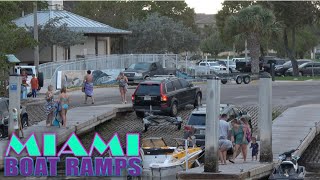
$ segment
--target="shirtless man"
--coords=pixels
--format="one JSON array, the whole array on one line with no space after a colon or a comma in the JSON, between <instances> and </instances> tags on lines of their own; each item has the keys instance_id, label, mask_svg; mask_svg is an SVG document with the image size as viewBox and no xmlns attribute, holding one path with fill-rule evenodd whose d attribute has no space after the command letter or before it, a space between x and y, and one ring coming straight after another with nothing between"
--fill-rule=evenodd
<instances>
[{"instance_id":1,"label":"shirtless man","mask_svg":"<svg viewBox=\"0 0 320 180\"><path fill-rule=\"evenodd\" d=\"M83 90L85 94L85 102L84 104L88 103L87 102L87 98L90 97L91 97L92 101L92 104L94 104L93 91L93 74L92 76L90 69L89 71L88 69L87 74L84 78L84 90Z\"/></svg>"}]
</instances>

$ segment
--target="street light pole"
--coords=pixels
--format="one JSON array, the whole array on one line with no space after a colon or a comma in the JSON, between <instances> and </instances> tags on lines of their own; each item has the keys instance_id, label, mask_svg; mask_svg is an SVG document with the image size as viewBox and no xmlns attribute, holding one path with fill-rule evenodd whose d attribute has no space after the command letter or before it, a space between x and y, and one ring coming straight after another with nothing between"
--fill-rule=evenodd
<instances>
[{"instance_id":1,"label":"street light pole","mask_svg":"<svg viewBox=\"0 0 320 180\"><path fill-rule=\"evenodd\" d=\"M36 0L33 4L34 21L34 41L35 39L36 43L38 43L38 31L37 16L37 2ZM34 47L34 66L36 66L36 69L38 73L39 68L38 70L39 64L39 46L38 44Z\"/></svg>"}]
</instances>

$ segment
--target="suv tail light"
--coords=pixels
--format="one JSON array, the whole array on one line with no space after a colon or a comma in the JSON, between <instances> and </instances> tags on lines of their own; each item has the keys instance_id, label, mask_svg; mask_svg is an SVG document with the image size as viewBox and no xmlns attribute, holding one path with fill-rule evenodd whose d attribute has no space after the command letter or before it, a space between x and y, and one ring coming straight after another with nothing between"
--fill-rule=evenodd
<instances>
[{"instance_id":1,"label":"suv tail light","mask_svg":"<svg viewBox=\"0 0 320 180\"><path fill-rule=\"evenodd\" d=\"M167 101L168 99L168 97L167 96L162 94L161 97L161 101Z\"/></svg>"},{"instance_id":2,"label":"suv tail light","mask_svg":"<svg viewBox=\"0 0 320 180\"><path fill-rule=\"evenodd\" d=\"M169 99L168 98L163 92L163 85L161 82L160 87L161 101L165 102Z\"/></svg>"},{"instance_id":3,"label":"suv tail light","mask_svg":"<svg viewBox=\"0 0 320 180\"><path fill-rule=\"evenodd\" d=\"M141 84L139 84L132 95L131 100L132 98L132 102L134 102L135 98L135 96L136 92L140 85Z\"/></svg>"}]
</instances>

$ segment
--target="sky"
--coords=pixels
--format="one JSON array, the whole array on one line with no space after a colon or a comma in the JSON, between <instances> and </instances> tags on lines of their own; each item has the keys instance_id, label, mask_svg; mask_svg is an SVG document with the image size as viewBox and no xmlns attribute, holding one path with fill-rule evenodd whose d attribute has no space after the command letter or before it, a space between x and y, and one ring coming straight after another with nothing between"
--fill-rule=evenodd
<instances>
[{"instance_id":1,"label":"sky","mask_svg":"<svg viewBox=\"0 0 320 180\"><path fill-rule=\"evenodd\" d=\"M222 7L221 3L225 0L185 0L189 7L194 8L196 13L214 14L216 14Z\"/></svg>"}]
</instances>

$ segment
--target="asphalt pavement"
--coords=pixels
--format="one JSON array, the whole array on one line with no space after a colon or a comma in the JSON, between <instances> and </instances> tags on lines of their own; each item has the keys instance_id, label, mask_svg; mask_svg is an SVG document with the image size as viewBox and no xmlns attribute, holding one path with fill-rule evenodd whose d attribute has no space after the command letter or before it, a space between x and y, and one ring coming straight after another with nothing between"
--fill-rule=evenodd
<instances>
[{"instance_id":1,"label":"asphalt pavement","mask_svg":"<svg viewBox=\"0 0 320 180\"><path fill-rule=\"evenodd\" d=\"M318 104L320 101L320 81L303 81L299 82L274 82L272 92L273 95L272 102L274 106L278 106L282 105L284 106L293 107L308 104ZM225 103L239 105L251 105L258 104L259 85L258 81L246 85L244 84L239 85L235 84L231 84L221 85L221 103ZM94 89L95 105L114 104L121 103L120 93L118 88L114 87L115 88L98 88ZM89 98L88 104L84 104L84 93L79 90L69 93L71 101L71 106L91 106L90 100ZM203 103L205 103L206 95L206 83L202 84L197 84L197 86L200 86L203 92ZM127 98L128 103L131 103L131 96L134 92L135 89L128 89Z\"/></svg>"}]
</instances>

